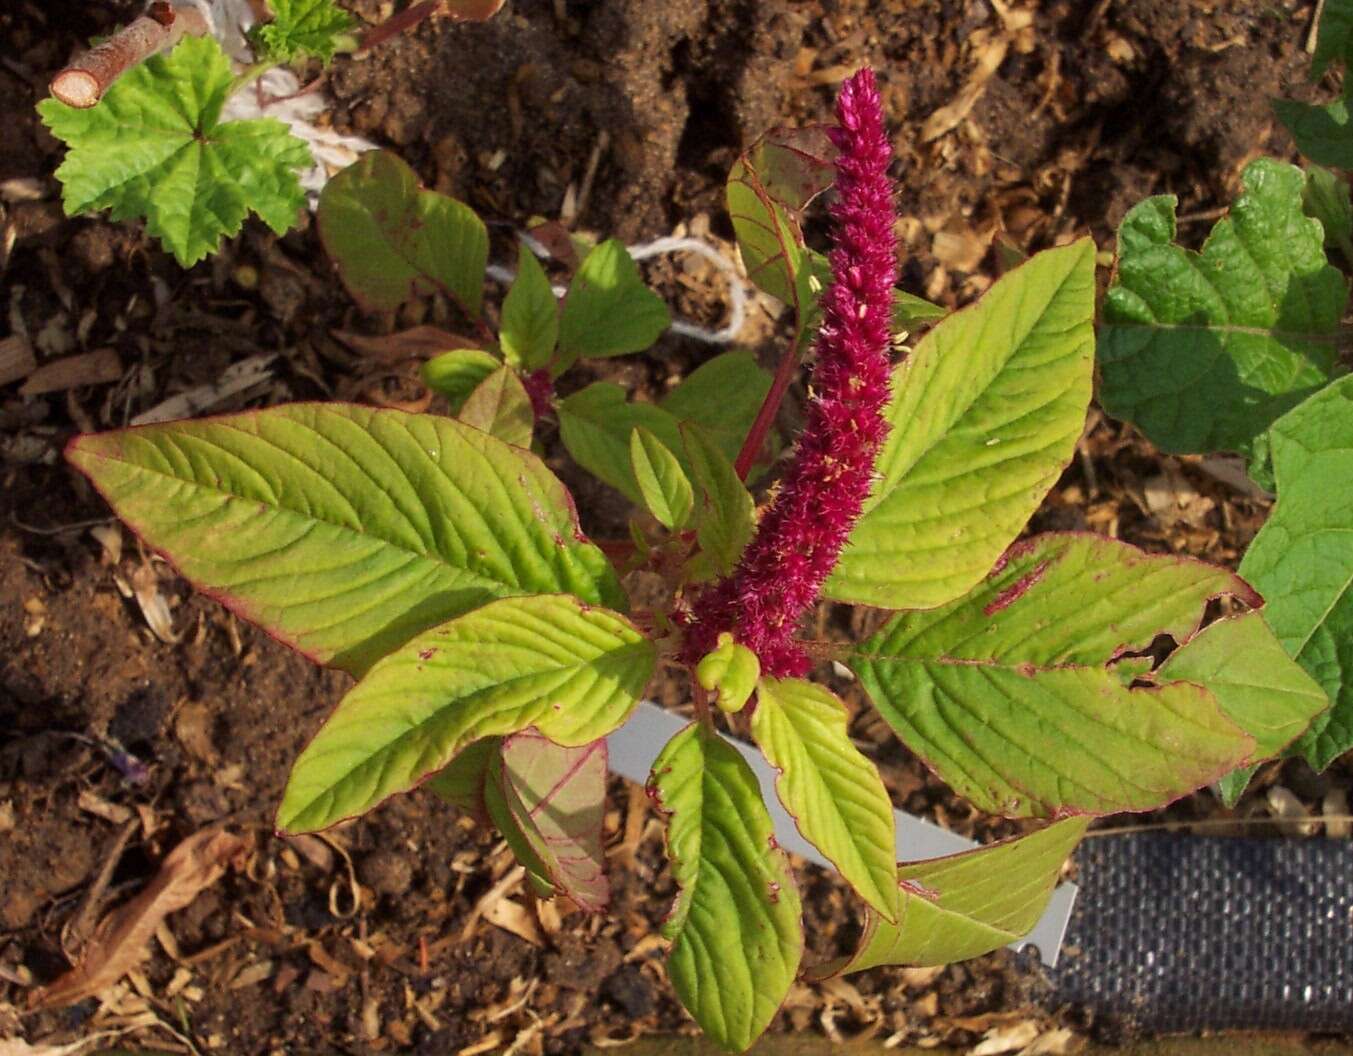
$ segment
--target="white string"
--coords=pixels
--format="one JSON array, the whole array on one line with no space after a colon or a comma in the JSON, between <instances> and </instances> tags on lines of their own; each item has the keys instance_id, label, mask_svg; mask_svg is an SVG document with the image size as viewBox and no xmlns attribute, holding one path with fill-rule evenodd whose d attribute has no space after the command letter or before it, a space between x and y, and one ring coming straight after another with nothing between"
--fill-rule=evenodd
<instances>
[{"instance_id":1,"label":"white string","mask_svg":"<svg viewBox=\"0 0 1353 1056\"><path fill-rule=\"evenodd\" d=\"M268 117L285 121L293 133L308 143L316 164L299 177L313 210L328 177L356 161L360 154L378 147L363 137L342 135L331 128L316 127L315 120L331 103L324 91L299 92L302 87L296 75L284 67L272 67L247 89L234 93L223 108L222 119L233 120ZM726 323L716 331L684 319L672 319L671 332L710 344L729 344L735 341L745 322L748 290L734 263L705 241L690 237L667 236L627 247L631 256L637 261L668 254L692 252L714 265L724 276L728 290ZM173 0L180 6L191 6L200 11L222 48L237 63L245 67L253 60L246 34L255 19L248 0ZM499 265L489 265L488 276L509 285L515 273ZM549 258L548 249L525 232L518 236L538 257ZM555 297L563 297L566 288L554 286Z\"/></svg>"}]
</instances>

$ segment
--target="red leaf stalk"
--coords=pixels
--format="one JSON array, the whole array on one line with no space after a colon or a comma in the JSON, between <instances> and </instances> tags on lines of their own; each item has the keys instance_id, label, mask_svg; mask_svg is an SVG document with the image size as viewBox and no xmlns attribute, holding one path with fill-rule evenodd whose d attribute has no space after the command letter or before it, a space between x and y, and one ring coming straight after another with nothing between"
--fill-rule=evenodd
<instances>
[{"instance_id":1,"label":"red leaf stalk","mask_svg":"<svg viewBox=\"0 0 1353 1056\"><path fill-rule=\"evenodd\" d=\"M716 646L718 635L726 630L758 655L764 672L777 677L806 675L811 661L793 638L801 620L818 597L870 492L876 460L888 431L883 412L889 396L891 299L897 275L892 187L886 171L892 157L873 71L865 68L845 82L836 103L839 126L830 133L840 152L837 162L834 247L829 255L833 278L822 297L823 322L814 345L816 360L805 424L793 462L734 573L698 594L680 620L686 627L682 659L693 663Z\"/></svg>"}]
</instances>

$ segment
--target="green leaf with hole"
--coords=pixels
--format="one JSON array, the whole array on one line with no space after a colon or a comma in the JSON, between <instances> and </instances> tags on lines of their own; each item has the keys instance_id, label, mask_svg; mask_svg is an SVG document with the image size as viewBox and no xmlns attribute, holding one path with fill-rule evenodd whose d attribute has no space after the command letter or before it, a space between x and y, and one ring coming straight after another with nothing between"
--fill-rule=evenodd
<instances>
[{"instance_id":1,"label":"green leaf with hole","mask_svg":"<svg viewBox=\"0 0 1353 1056\"><path fill-rule=\"evenodd\" d=\"M343 282L353 298L369 310L393 311L413 298L441 291L475 320L480 316L488 248L487 229L473 210L458 200L420 187L415 172L392 152L371 150L328 182L321 194L317 214L319 235Z\"/></svg>"},{"instance_id":2,"label":"green leaf with hole","mask_svg":"<svg viewBox=\"0 0 1353 1056\"><path fill-rule=\"evenodd\" d=\"M1169 657L1153 676L1159 682L1185 680L1211 689L1226 716L1255 739L1252 763L1276 756L1304 734L1316 717L1329 709L1329 701L1322 687L1289 657L1266 623L1260 610L1214 622Z\"/></svg>"},{"instance_id":3,"label":"green leaf with hole","mask_svg":"<svg viewBox=\"0 0 1353 1056\"><path fill-rule=\"evenodd\" d=\"M667 848L679 894L662 932L673 943L667 962L668 975L682 1003L712 1040L735 1053L748 1049L771 1021L793 982L803 953L800 898L785 854L774 844L773 827L753 771L739 753L703 724L693 723L671 739L654 764L650 785L659 808L668 814Z\"/></svg>"},{"instance_id":4,"label":"green leaf with hole","mask_svg":"<svg viewBox=\"0 0 1353 1056\"><path fill-rule=\"evenodd\" d=\"M651 431L638 425L631 433L630 442L631 468L645 506L654 517L669 530L679 530L686 525L691 515L694 501L693 488L677 456Z\"/></svg>"},{"instance_id":5,"label":"green leaf with hole","mask_svg":"<svg viewBox=\"0 0 1353 1056\"><path fill-rule=\"evenodd\" d=\"M770 388L772 379L769 372L758 366L754 355L744 349L718 355L700 365L659 402L660 407L678 420L697 424L732 458L736 456Z\"/></svg>"},{"instance_id":6,"label":"green leaf with hole","mask_svg":"<svg viewBox=\"0 0 1353 1056\"><path fill-rule=\"evenodd\" d=\"M1242 194L1213 229L1199 254L1176 245L1175 198L1168 196L1150 198L1130 210L1119 230L1117 277L1105 296L1098 351L1101 377L1100 399L1108 413L1133 423L1161 449L1173 452L1251 451L1255 441L1275 419L1329 381L1335 366L1334 338L1348 297L1348 283L1326 260L1321 226L1303 213L1304 174L1294 166L1263 158L1245 168Z\"/></svg>"},{"instance_id":7,"label":"green leaf with hole","mask_svg":"<svg viewBox=\"0 0 1353 1056\"><path fill-rule=\"evenodd\" d=\"M892 374L893 395L885 414L892 427L876 468L880 477L824 591L829 599L894 609L932 607L956 598L976 585L1024 526L1071 457L1081 433L1090 396L1093 361L1094 243L1086 239L1041 253L997 281L980 301L945 318L927 333Z\"/></svg>"},{"instance_id":8,"label":"green leaf with hole","mask_svg":"<svg viewBox=\"0 0 1353 1056\"><path fill-rule=\"evenodd\" d=\"M446 397L450 405L452 414L458 414L465 402L480 384L502 366L501 361L491 354L479 349L457 349L445 353L425 362L421 369L422 378L431 389Z\"/></svg>"},{"instance_id":9,"label":"green leaf with hole","mask_svg":"<svg viewBox=\"0 0 1353 1056\"><path fill-rule=\"evenodd\" d=\"M729 632L719 634L717 647L701 659L696 668L696 678L701 687L708 692L715 694L714 703L725 713L733 714L741 710L750 698L760 678L760 662L755 653L735 641Z\"/></svg>"},{"instance_id":10,"label":"green leaf with hole","mask_svg":"<svg viewBox=\"0 0 1353 1056\"><path fill-rule=\"evenodd\" d=\"M670 324L670 315L664 302L644 284L637 267L625 246L617 240L611 239L597 245L582 261L570 285L563 304L559 335L560 358L551 366L556 376L580 357L611 357L641 351L651 346Z\"/></svg>"},{"instance_id":11,"label":"green leaf with hole","mask_svg":"<svg viewBox=\"0 0 1353 1056\"><path fill-rule=\"evenodd\" d=\"M1260 600L1244 582L1227 570L1186 559L1148 555L1128 545L1091 535L1041 535L1012 547L995 571L968 595L940 608L896 616L877 634L854 648L846 661L896 735L957 792L988 813L1035 817L1154 809L1220 777L1250 758L1255 741L1227 719L1210 689L1182 680L1135 688L1116 676L1114 660L1146 649L1157 635L1167 634L1182 642L1195 633L1209 599L1227 594L1256 605Z\"/></svg>"},{"instance_id":12,"label":"green leaf with hole","mask_svg":"<svg viewBox=\"0 0 1353 1056\"><path fill-rule=\"evenodd\" d=\"M855 955L823 966L809 973L816 978L855 972L882 965L934 966L983 955L1019 940L1033 929L1045 910L1065 861L1087 829L1088 819L1070 817L1034 833L943 858L899 864L896 876L901 885L901 905L897 922L890 923L871 910L867 916L863 935Z\"/></svg>"},{"instance_id":13,"label":"green leaf with hole","mask_svg":"<svg viewBox=\"0 0 1353 1056\"><path fill-rule=\"evenodd\" d=\"M445 767L464 748L481 738L514 734L533 726L552 741L567 747L585 746L616 729L639 701L657 663L655 646L621 615L565 595L538 595L497 600L419 635L376 664L344 698L295 763L276 822L286 832L314 831L363 813Z\"/></svg>"},{"instance_id":14,"label":"green leaf with hole","mask_svg":"<svg viewBox=\"0 0 1353 1056\"><path fill-rule=\"evenodd\" d=\"M252 211L280 236L293 226L306 201L296 173L313 164L308 147L279 120L263 119L221 122L221 112L234 82L230 63L214 37L183 38L168 55L153 56L118 79L94 108L74 109L51 97L37 104L44 123L70 150L55 174L63 186L63 205L68 216L107 209L114 222L146 217L148 233L160 239L181 265L188 267L219 248L222 237L234 236Z\"/></svg>"},{"instance_id":15,"label":"green leaf with hole","mask_svg":"<svg viewBox=\"0 0 1353 1056\"><path fill-rule=\"evenodd\" d=\"M764 677L757 683L757 703L751 718L751 734L770 764L780 772L776 782L777 794L805 838L827 858L873 909L890 922L898 920L899 892L896 877L895 824L892 803L876 767L850 741L846 706L830 691L804 679Z\"/></svg>"},{"instance_id":16,"label":"green leaf with hole","mask_svg":"<svg viewBox=\"0 0 1353 1056\"><path fill-rule=\"evenodd\" d=\"M624 595L605 555L582 539L568 492L536 457L450 419L341 404L296 404L197 421L181 421L75 438L66 457L92 480L119 516L150 546L166 553L185 576L238 613L313 659L357 674L419 632L500 597L544 592L572 593L590 603L624 608Z\"/></svg>"},{"instance_id":17,"label":"green leaf with hole","mask_svg":"<svg viewBox=\"0 0 1353 1056\"><path fill-rule=\"evenodd\" d=\"M549 279L534 253L524 243L519 250L517 274L504 300L500 332L500 343L507 361L525 372L545 367L553 356L559 333L559 308Z\"/></svg>"},{"instance_id":18,"label":"green leaf with hole","mask_svg":"<svg viewBox=\"0 0 1353 1056\"><path fill-rule=\"evenodd\" d=\"M694 515L701 562L708 566L704 571L712 574L727 575L732 571L755 530L756 517L754 500L738 476L728 455L698 427L686 423L680 430L684 448L687 454L696 491Z\"/></svg>"},{"instance_id":19,"label":"green leaf with hole","mask_svg":"<svg viewBox=\"0 0 1353 1056\"><path fill-rule=\"evenodd\" d=\"M473 391L461 407L458 417L462 423L487 433L509 444L523 448L530 448L535 421L532 405L516 370L503 364L485 378Z\"/></svg>"},{"instance_id":20,"label":"green leaf with hole","mask_svg":"<svg viewBox=\"0 0 1353 1056\"><path fill-rule=\"evenodd\" d=\"M542 895L564 894L589 913L605 909L611 893L604 869L603 827L608 754L605 739L573 747L560 746L532 729L507 738L489 772L486 797L491 815Z\"/></svg>"},{"instance_id":21,"label":"green leaf with hole","mask_svg":"<svg viewBox=\"0 0 1353 1056\"><path fill-rule=\"evenodd\" d=\"M1353 746L1353 377L1345 377L1311 398L1275 423L1270 433L1279 501L1244 555L1239 572L1267 598L1263 616L1285 649L1322 687L1333 707L1317 721L1294 749L1319 771Z\"/></svg>"},{"instance_id":22,"label":"green leaf with hole","mask_svg":"<svg viewBox=\"0 0 1353 1056\"><path fill-rule=\"evenodd\" d=\"M248 34L257 61L273 63L288 63L310 56L329 62L343 37L356 27L355 19L331 0L267 0L273 17L252 27Z\"/></svg>"}]
</instances>

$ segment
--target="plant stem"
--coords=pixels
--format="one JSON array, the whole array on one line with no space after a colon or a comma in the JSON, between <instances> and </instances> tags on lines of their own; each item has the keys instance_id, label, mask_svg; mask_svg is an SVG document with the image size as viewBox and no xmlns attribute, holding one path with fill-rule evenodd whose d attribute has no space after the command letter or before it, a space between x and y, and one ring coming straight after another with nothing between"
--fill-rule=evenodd
<instances>
[{"instance_id":1,"label":"plant stem","mask_svg":"<svg viewBox=\"0 0 1353 1056\"><path fill-rule=\"evenodd\" d=\"M424 0L394 14L383 22L365 31L361 36L356 52L368 50L401 33L414 27L436 12L441 5L441 0Z\"/></svg>"},{"instance_id":2,"label":"plant stem","mask_svg":"<svg viewBox=\"0 0 1353 1056\"><path fill-rule=\"evenodd\" d=\"M764 445L768 434L775 421L784 397L800 366L803 332L801 328L797 330L792 341L780 360L770 388L745 438L734 464L739 479L745 481Z\"/></svg>"},{"instance_id":3,"label":"plant stem","mask_svg":"<svg viewBox=\"0 0 1353 1056\"><path fill-rule=\"evenodd\" d=\"M156 0L144 15L85 53L55 75L50 82L50 93L61 102L74 108L87 109L97 104L107 90L122 74L151 56L174 45L185 35L204 36L209 28L203 15L194 7L176 8L165 0Z\"/></svg>"}]
</instances>

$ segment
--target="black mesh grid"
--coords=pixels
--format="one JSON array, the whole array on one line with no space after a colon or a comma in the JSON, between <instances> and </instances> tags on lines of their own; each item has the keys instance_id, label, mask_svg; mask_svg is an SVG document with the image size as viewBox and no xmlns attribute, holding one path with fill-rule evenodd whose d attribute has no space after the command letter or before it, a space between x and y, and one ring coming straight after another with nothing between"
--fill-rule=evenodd
<instances>
[{"instance_id":1,"label":"black mesh grid","mask_svg":"<svg viewBox=\"0 0 1353 1056\"><path fill-rule=\"evenodd\" d=\"M1088 838L1077 852L1080 890L1058 967L1051 973L1060 999L1085 1005L1144 1031L1286 1028L1353 1032L1353 842L1319 839L1238 839L1152 833Z\"/></svg>"}]
</instances>

